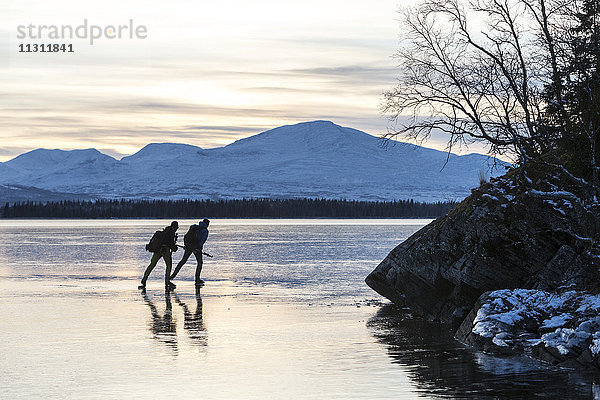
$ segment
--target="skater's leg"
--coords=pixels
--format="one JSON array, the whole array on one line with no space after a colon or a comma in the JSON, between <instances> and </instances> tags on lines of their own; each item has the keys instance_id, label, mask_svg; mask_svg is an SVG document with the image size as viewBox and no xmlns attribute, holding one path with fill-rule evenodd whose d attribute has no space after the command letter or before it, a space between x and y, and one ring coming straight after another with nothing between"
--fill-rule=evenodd
<instances>
[{"instance_id":1,"label":"skater's leg","mask_svg":"<svg viewBox=\"0 0 600 400\"><path fill-rule=\"evenodd\" d=\"M166 266L165 275L165 286L168 287L173 285L170 282L170 278L172 266L172 255L170 250L166 249L163 254L163 257L165 261Z\"/></svg>"},{"instance_id":2,"label":"skater's leg","mask_svg":"<svg viewBox=\"0 0 600 400\"><path fill-rule=\"evenodd\" d=\"M203 262L202 254L201 250L198 250L194 252L197 261L197 265L195 275L195 281L196 285L203 283L203 282L200 278Z\"/></svg>"},{"instance_id":3,"label":"skater's leg","mask_svg":"<svg viewBox=\"0 0 600 400\"><path fill-rule=\"evenodd\" d=\"M190 250L185 249L183 257L177 265L173 273L171 274L170 279L174 279L176 277L180 270L187 261L192 253L192 251Z\"/></svg>"},{"instance_id":4,"label":"skater's leg","mask_svg":"<svg viewBox=\"0 0 600 400\"><path fill-rule=\"evenodd\" d=\"M150 263L145 272L141 281L142 286L145 286L148 278L151 272L154 268L156 265L158 261L162 256L160 252L154 252Z\"/></svg>"}]
</instances>

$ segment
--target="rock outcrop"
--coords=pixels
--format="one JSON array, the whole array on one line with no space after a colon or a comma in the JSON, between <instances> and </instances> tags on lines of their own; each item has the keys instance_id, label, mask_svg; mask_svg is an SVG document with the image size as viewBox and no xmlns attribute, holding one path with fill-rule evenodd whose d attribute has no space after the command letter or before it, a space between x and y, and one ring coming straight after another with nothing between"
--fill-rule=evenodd
<instances>
[{"instance_id":1,"label":"rock outcrop","mask_svg":"<svg viewBox=\"0 0 600 400\"><path fill-rule=\"evenodd\" d=\"M581 200L574 190L559 191L550 183L534 185L536 189L519 187L515 172L478 188L452 211L421 229L393 250L366 279L366 283L377 292L398 304L410 307L413 312L430 320L459 325L483 293L491 290L520 288L559 291L568 289L600 293L600 207L598 202Z\"/></svg>"},{"instance_id":2,"label":"rock outcrop","mask_svg":"<svg viewBox=\"0 0 600 400\"><path fill-rule=\"evenodd\" d=\"M525 354L550 364L565 367L600 368L600 295L590 295L575 291L567 291L559 294L538 290L515 289L486 292L480 297L455 334L456 339L466 344L488 352L514 354Z\"/></svg>"}]
</instances>

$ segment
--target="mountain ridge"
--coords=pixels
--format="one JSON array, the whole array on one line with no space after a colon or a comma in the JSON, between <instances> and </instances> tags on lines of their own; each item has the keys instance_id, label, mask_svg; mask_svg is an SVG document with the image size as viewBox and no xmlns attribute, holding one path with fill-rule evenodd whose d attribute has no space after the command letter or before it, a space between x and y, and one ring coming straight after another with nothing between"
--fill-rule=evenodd
<instances>
[{"instance_id":1,"label":"mountain ridge","mask_svg":"<svg viewBox=\"0 0 600 400\"><path fill-rule=\"evenodd\" d=\"M0 184L15 184L58 192L107 198L245 198L269 197L274 198L309 197L342 198L361 200L379 200L412 199L424 201L457 200L469 194L471 188L478 185L479 172L488 170L489 157L476 154L461 156L401 142L394 142L385 149L381 139L355 129L320 120L278 127L234 142L226 146L208 149L181 143L150 143L135 153L118 160L95 149L74 150L70 151L39 149L22 154L0 165Z\"/></svg>"}]
</instances>

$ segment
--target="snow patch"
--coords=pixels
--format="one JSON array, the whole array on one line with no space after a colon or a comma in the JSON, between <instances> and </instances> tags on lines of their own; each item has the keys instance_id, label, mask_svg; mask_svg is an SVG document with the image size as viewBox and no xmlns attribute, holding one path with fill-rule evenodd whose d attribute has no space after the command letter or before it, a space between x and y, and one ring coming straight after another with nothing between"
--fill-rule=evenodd
<instances>
[{"instance_id":1,"label":"snow patch","mask_svg":"<svg viewBox=\"0 0 600 400\"><path fill-rule=\"evenodd\" d=\"M552 348L561 355L566 356L572 353L576 357L588 349L594 356L600 354L600 317L598 313L600 309L600 295L592 295L571 290L561 293L554 293L538 290L516 289L512 290L497 290L487 294L473 321L472 333L491 340L494 345L504 348L519 345L530 351L534 346L542 344L547 348Z\"/></svg>"},{"instance_id":2,"label":"snow patch","mask_svg":"<svg viewBox=\"0 0 600 400\"><path fill-rule=\"evenodd\" d=\"M566 313L564 314L560 314L553 317L549 319L544 320L542 323L541 328L555 328L563 326L573 318L572 314Z\"/></svg>"},{"instance_id":3,"label":"snow patch","mask_svg":"<svg viewBox=\"0 0 600 400\"><path fill-rule=\"evenodd\" d=\"M497 202L501 201L496 197L486 193L485 193L480 197L484 198L488 198L494 201L499 201Z\"/></svg>"}]
</instances>

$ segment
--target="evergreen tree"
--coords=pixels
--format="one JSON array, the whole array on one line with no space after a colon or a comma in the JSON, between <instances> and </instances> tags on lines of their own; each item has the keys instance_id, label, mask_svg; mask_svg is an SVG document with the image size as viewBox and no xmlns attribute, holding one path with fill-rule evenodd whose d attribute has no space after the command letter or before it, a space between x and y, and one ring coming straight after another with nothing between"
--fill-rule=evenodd
<instances>
[{"instance_id":1,"label":"evergreen tree","mask_svg":"<svg viewBox=\"0 0 600 400\"><path fill-rule=\"evenodd\" d=\"M580 175L598 186L600 171L600 25L600 6L597 0L576 1L573 13L574 26L565 35L568 41L565 45L569 50L564 73L565 85L565 107L568 116L566 134L561 142L562 152Z\"/></svg>"}]
</instances>

